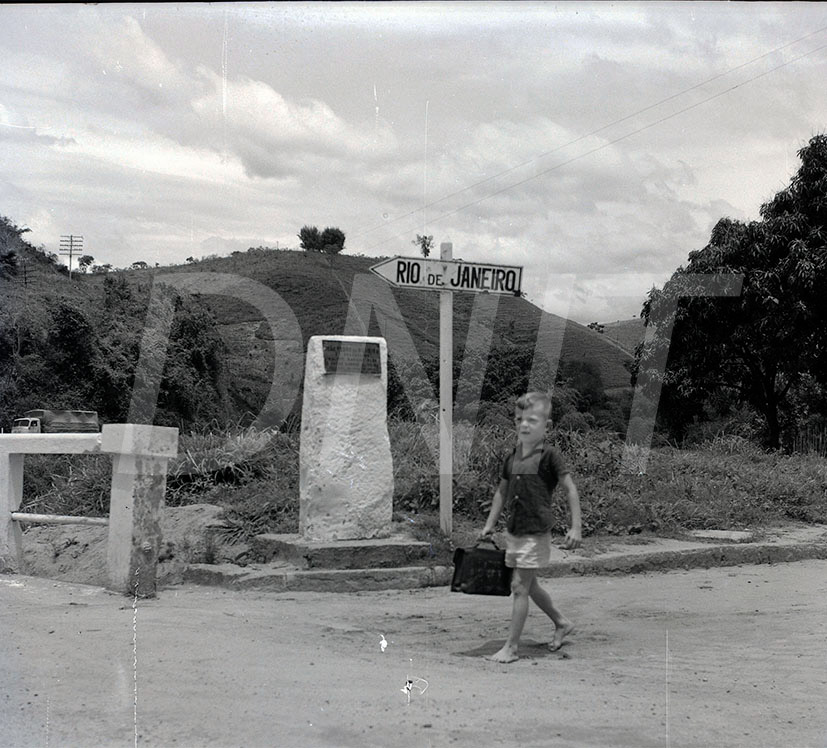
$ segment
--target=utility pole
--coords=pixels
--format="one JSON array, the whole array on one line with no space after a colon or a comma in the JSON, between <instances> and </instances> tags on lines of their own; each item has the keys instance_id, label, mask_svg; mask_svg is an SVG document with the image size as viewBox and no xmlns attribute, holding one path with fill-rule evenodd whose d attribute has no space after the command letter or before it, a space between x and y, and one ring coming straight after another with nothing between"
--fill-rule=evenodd
<instances>
[{"instance_id":1,"label":"utility pole","mask_svg":"<svg viewBox=\"0 0 827 748\"><path fill-rule=\"evenodd\" d=\"M69 256L69 276L71 279L72 263L72 256L82 251L83 245L83 235L74 235L61 235L59 251L60 254Z\"/></svg>"}]
</instances>

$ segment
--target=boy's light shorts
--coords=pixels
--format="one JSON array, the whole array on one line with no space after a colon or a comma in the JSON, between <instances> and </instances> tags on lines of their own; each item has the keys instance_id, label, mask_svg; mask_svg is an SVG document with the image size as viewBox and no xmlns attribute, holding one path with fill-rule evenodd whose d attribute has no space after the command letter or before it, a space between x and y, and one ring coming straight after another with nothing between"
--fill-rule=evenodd
<instances>
[{"instance_id":1,"label":"boy's light shorts","mask_svg":"<svg viewBox=\"0 0 827 748\"><path fill-rule=\"evenodd\" d=\"M551 533L517 536L505 532L506 545L505 564L507 568L537 569L550 565L551 559Z\"/></svg>"}]
</instances>

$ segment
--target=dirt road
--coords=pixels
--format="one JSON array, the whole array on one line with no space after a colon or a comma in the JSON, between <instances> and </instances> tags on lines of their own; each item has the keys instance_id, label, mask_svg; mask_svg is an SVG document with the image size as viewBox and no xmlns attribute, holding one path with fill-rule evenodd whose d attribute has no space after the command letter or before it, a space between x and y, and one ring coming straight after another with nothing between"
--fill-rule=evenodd
<instances>
[{"instance_id":1,"label":"dirt road","mask_svg":"<svg viewBox=\"0 0 827 748\"><path fill-rule=\"evenodd\" d=\"M827 561L807 562L615 577L568 578L543 581L567 614L579 623L578 633L556 654L543 648L552 634L542 614L533 608L527 623L521 661L504 667L483 660L504 642L511 600L450 594L445 588L401 592L257 594L188 587L166 589L156 601L133 601L95 588L24 577L0 576L0 746L394 746L635 746L825 746L827 734ZM409 697L403 690L408 678L415 681Z\"/></svg>"}]
</instances>

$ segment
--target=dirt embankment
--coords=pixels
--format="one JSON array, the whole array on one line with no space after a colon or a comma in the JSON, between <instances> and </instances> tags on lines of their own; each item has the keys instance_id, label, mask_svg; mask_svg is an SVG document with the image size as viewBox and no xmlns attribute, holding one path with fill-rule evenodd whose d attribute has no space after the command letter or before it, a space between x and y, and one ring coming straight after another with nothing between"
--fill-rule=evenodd
<instances>
[{"instance_id":1,"label":"dirt embankment","mask_svg":"<svg viewBox=\"0 0 827 748\"><path fill-rule=\"evenodd\" d=\"M106 526L62 525L31 527L23 533L24 574L64 581L102 586L106 584L107 565L106 546L108 533ZM159 557L158 580L161 585L178 582L187 564L234 562L247 550L246 546L229 546L220 544L213 529L221 522L222 508L207 503L181 507L168 507L163 510L161 523L164 544Z\"/></svg>"}]
</instances>

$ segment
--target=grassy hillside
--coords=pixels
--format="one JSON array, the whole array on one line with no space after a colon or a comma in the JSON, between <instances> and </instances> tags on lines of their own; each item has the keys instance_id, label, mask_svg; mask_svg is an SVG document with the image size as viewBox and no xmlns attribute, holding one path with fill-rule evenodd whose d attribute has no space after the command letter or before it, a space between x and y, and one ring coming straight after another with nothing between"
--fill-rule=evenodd
<instances>
[{"instance_id":1,"label":"grassy hillside","mask_svg":"<svg viewBox=\"0 0 827 748\"><path fill-rule=\"evenodd\" d=\"M0 293L5 310L19 312L29 301L35 302L44 296L66 296L81 297L88 293L83 286L70 280L67 272L63 272L41 252L32 251L21 242L14 248L17 258L16 273L0 273Z\"/></svg>"},{"instance_id":2,"label":"grassy hillside","mask_svg":"<svg viewBox=\"0 0 827 748\"><path fill-rule=\"evenodd\" d=\"M343 335L355 278L364 273L392 296L401 318L377 296L371 299L380 309L372 313L368 332L372 335L384 335L394 346L394 335L384 327L389 322L402 322L412 339L418 355L423 359L438 357L439 333L438 293L393 289L374 277L368 270L381 259L343 255L337 256L286 250L251 250L244 253L166 268L129 271L128 275L149 279L153 273L215 273L230 274L253 280L278 292L294 314L301 332L302 346L292 337L288 321L272 331L255 307L228 296L203 297L215 314L231 353L230 368L239 389L245 393L250 411L255 409L273 381L274 345L285 371L275 373L284 377L285 384L296 384L303 368L303 351L310 335ZM629 387L629 374L624 365L632 357L589 328L550 314L546 323L549 331L543 349L551 351L560 345L561 361L591 361L598 365L605 389L611 391ZM534 348L542 311L523 298L496 296L497 307L494 322L492 343ZM454 298L454 337L455 359L461 360L465 348L469 322L477 294L456 294ZM89 277L88 282L99 282L99 278Z\"/></svg>"},{"instance_id":3,"label":"grassy hillside","mask_svg":"<svg viewBox=\"0 0 827 748\"><path fill-rule=\"evenodd\" d=\"M135 376L138 354L143 343L149 284L130 283L126 278L117 276L94 283L80 274L71 278L56 258L26 243L20 236L21 231L0 216L0 292L5 303L0 308L0 426L10 427L12 419L31 408L47 408L97 410L103 422L124 422L136 391ZM233 416L234 407L223 383L221 355L224 349L219 331L208 313L194 298L177 298L177 308L164 349L164 374L154 394L147 383L142 389L148 399L135 402L145 415L136 412L135 418L152 418L161 425L203 422ZM161 348L148 348L157 353Z\"/></svg>"},{"instance_id":4,"label":"grassy hillside","mask_svg":"<svg viewBox=\"0 0 827 748\"><path fill-rule=\"evenodd\" d=\"M44 317L27 328L46 330L54 324L56 303L63 298L68 306L84 311L91 325L99 325L104 303L117 305L106 314L118 314L117 292L105 303L104 282L107 277L127 281L134 291L125 293L123 311L130 329L144 325L146 297L156 274L202 274L209 278L223 276L252 282L252 304L231 296L205 293L198 298L212 310L227 351L222 366L235 413L260 413L269 392L277 393L274 413L287 413L294 407L303 376L305 347L309 336L344 334L349 310L355 307L366 320L368 334L387 337L393 355L402 352L401 338L409 336L415 351L421 360L437 360L439 344L439 298L437 293L394 289L369 272L379 258L282 250L257 249L183 265L94 275L75 274L72 279L49 258L20 241L15 245L18 257L16 271L0 276L0 290L4 297L11 330L17 324L13 319ZM463 361L470 320L486 302L494 315L477 330L491 335L493 345L535 351L542 317L543 336L539 351L551 356L559 349L561 366L571 362L591 362L599 370L603 386L610 393L630 386L626 364L631 356L601 334L555 315L547 315L523 298L457 293L454 298L454 361ZM276 321L271 325L256 305L268 296L267 288L276 292ZM94 392L67 392L69 400L97 398ZM123 360L114 373L119 380L130 375ZM114 339L105 349L123 344ZM35 399L45 392L31 393Z\"/></svg>"},{"instance_id":5,"label":"grassy hillside","mask_svg":"<svg viewBox=\"0 0 827 748\"><path fill-rule=\"evenodd\" d=\"M637 345L643 340L644 332L644 324L642 319L636 317L632 319L614 321L616 322L603 323L604 330L603 335L606 339L618 345L632 356Z\"/></svg>"}]
</instances>

